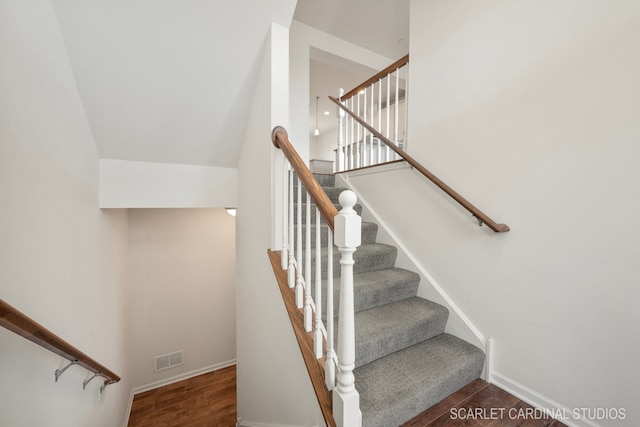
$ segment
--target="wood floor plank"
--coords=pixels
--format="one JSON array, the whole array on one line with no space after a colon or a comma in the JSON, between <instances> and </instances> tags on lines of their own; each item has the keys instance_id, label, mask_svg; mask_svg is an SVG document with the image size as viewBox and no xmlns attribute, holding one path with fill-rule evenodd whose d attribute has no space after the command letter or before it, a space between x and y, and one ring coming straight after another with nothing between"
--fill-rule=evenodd
<instances>
[{"instance_id":1,"label":"wood floor plank","mask_svg":"<svg viewBox=\"0 0 640 427\"><path fill-rule=\"evenodd\" d=\"M455 407L488 385L488 383L481 379L477 379L465 387L454 393L432 407L425 411L401 426L404 427L422 427L434 421L446 413L449 412L452 407Z\"/></svg>"},{"instance_id":2,"label":"wood floor plank","mask_svg":"<svg viewBox=\"0 0 640 427\"><path fill-rule=\"evenodd\" d=\"M228 427L235 426L237 419L236 384L236 367L232 366L142 393L136 395L133 402L128 425L130 427Z\"/></svg>"},{"instance_id":3,"label":"wood floor plank","mask_svg":"<svg viewBox=\"0 0 640 427\"><path fill-rule=\"evenodd\" d=\"M402 427L529 427L567 427L561 422L546 416L539 410L535 411L533 407L525 402L494 385L481 380L476 380L406 423Z\"/></svg>"}]
</instances>

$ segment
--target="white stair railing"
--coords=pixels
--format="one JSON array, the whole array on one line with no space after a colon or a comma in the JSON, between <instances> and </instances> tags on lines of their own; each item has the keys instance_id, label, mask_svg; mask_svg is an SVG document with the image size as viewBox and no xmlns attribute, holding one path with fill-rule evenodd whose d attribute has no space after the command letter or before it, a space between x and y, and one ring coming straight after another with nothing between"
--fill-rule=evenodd
<instances>
[{"instance_id":1,"label":"white stair railing","mask_svg":"<svg viewBox=\"0 0 640 427\"><path fill-rule=\"evenodd\" d=\"M395 145L403 151L406 147L406 123L407 117L406 110L408 90L409 66L407 55L355 88L345 94L340 87L338 100L361 119L382 134ZM335 163L337 172L365 167L400 159L398 155L365 127L345 113L343 109L338 108L337 114L338 122L338 137Z\"/></svg>"},{"instance_id":2,"label":"white stair railing","mask_svg":"<svg viewBox=\"0 0 640 427\"><path fill-rule=\"evenodd\" d=\"M280 256L287 255L287 262L282 261L281 268L287 271L287 284L295 294L296 307L302 310L304 330L313 336L313 355L318 360L324 359L325 387L333 393L333 417L337 427L361 427L362 419L353 371L355 364L355 335L353 274L354 254L361 241L361 219L354 209L357 200L353 191L344 191L339 198L342 209L338 211L293 149L283 128L277 127L272 134L273 143L284 152L286 160L283 177L285 188L282 208L283 218L279 219L283 225L283 248ZM340 253L340 307L338 319L337 343L335 347L333 280L334 272L334 241ZM312 233L312 218L315 214L315 233ZM323 233L326 232L326 249L323 249ZM323 295L323 275L325 279L325 295ZM323 302L326 306L323 317Z\"/></svg>"}]
</instances>

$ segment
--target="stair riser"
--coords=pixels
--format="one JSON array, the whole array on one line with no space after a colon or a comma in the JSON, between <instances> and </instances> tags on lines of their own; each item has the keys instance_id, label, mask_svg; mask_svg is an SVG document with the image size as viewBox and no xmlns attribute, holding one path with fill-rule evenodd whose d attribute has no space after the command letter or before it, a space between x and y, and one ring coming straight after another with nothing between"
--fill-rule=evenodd
<instances>
[{"instance_id":1,"label":"stair riser","mask_svg":"<svg viewBox=\"0 0 640 427\"><path fill-rule=\"evenodd\" d=\"M312 226L314 224L317 213L316 205L312 203L310 211L311 217ZM302 203L301 212L302 224L304 225L306 222L307 213L306 204ZM359 216L362 212L362 205L356 204L354 207L354 209ZM297 210L299 205L295 204L294 207L294 224L298 223L297 222ZM340 211L341 206L335 203L334 205L337 211ZM324 222L324 220L321 216L321 222Z\"/></svg>"},{"instance_id":2,"label":"stair riser","mask_svg":"<svg viewBox=\"0 0 640 427\"><path fill-rule=\"evenodd\" d=\"M377 224L373 223L362 223L361 240L363 244L370 244L375 243L378 229ZM326 225L321 225L320 235L321 239L321 247L327 247L328 237ZM316 227L312 225L311 230L311 247L315 249L316 239ZM306 227L303 225L302 236L302 246L304 251L306 243L306 232L305 234ZM295 228L297 234L297 225ZM334 247L335 249L335 242Z\"/></svg>"},{"instance_id":3,"label":"stair riser","mask_svg":"<svg viewBox=\"0 0 640 427\"><path fill-rule=\"evenodd\" d=\"M320 186L325 187L334 187L335 185L335 177L334 175L326 174L316 174L314 173L313 175L316 180L319 184ZM297 183L298 181L296 176L294 173L294 187L297 187Z\"/></svg>"},{"instance_id":4,"label":"stair riser","mask_svg":"<svg viewBox=\"0 0 640 427\"><path fill-rule=\"evenodd\" d=\"M358 313L355 320L356 340L356 367L362 366L377 359L404 349L443 333L448 317L448 310L440 305L417 297L403 301L378 307ZM381 319L389 319L378 327Z\"/></svg>"},{"instance_id":5,"label":"stair riser","mask_svg":"<svg viewBox=\"0 0 640 427\"><path fill-rule=\"evenodd\" d=\"M339 196L342 192L347 190L347 188L331 187L322 187L322 188L332 202L339 205ZM298 199L297 186L294 186L294 200L297 204ZM306 200L306 191L303 187L303 191L301 193L301 199L304 203Z\"/></svg>"},{"instance_id":6,"label":"stair riser","mask_svg":"<svg viewBox=\"0 0 640 427\"><path fill-rule=\"evenodd\" d=\"M394 267L397 253L396 247L385 247L382 251L376 252L373 257L357 250L354 255L354 265L353 270L354 274L373 271L390 268ZM334 278L340 276L341 272L340 259L341 255L339 251L334 251L333 270L333 274ZM322 249L322 261L321 278L325 279L327 276L326 248ZM315 278L315 250L313 250L311 260L311 277ZM304 253L301 265L304 272Z\"/></svg>"},{"instance_id":7,"label":"stair riser","mask_svg":"<svg viewBox=\"0 0 640 427\"><path fill-rule=\"evenodd\" d=\"M445 333L431 339L356 369L354 373L360 394L360 400L363 417L363 427L384 427L400 425L427 409L479 377L484 366L484 354L477 348ZM399 384L392 384L400 378L404 379Z\"/></svg>"},{"instance_id":8,"label":"stair riser","mask_svg":"<svg viewBox=\"0 0 640 427\"><path fill-rule=\"evenodd\" d=\"M354 309L356 313L365 310L375 307L408 299L416 296L420 278L417 274L404 270L394 269L385 270L379 270L373 274L376 276L385 278L383 284L375 283L371 283L371 274L358 274L354 275ZM334 290L333 304L334 306L334 317L338 316L340 304L340 281L337 277L333 284ZM327 286L326 279L322 281L322 311L323 319L326 319L326 311L327 307L326 292Z\"/></svg>"}]
</instances>

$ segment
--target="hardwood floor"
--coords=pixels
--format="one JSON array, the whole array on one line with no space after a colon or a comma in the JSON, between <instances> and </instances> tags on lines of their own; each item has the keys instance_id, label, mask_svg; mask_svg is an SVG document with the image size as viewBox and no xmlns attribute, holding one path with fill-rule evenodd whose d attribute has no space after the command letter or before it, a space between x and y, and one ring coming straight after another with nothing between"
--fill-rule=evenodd
<instances>
[{"instance_id":1,"label":"hardwood floor","mask_svg":"<svg viewBox=\"0 0 640 427\"><path fill-rule=\"evenodd\" d=\"M236 368L232 366L136 395L133 402L128 427L235 427L237 418L236 401ZM482 380L476 380L470 384L401 426L402 427L456 427L461 426L476 427L566 427L563 423L548 417L524 402L497 387Z\"/></svg>"},{"instance_id":2,"label":"hardwood floor","mask_svg":"<svg viewBox=\"0 0 640 427\"><path fill-rule=\"evenodd\" d=\"M128 424L129 427L231 427L236 425L237 418L236 393L236 369L235 365L138 394L134 398Z\"/></svg>"},{"instance_id":3,"label":"hardwood floor","mask_svg":"<svg viewBox=\"0 0 640 427\"><path fill-rule=\"evenodd\" d=\"M479 427L567 427L563 423L548 417L540 410L535 410L533 407L494 385L478 379L463 388L401 426L402 427L456 427L460 426Z\"/></svg>"}]
</instances>

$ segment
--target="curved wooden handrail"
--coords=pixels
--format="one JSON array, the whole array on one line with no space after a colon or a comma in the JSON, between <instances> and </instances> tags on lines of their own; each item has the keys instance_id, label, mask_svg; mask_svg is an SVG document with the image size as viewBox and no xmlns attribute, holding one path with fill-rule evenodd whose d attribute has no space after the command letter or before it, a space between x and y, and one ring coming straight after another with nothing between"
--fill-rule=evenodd
<instances>
[{"instance_id":1,"label":"curved wooden handrail","mask_svg":"<svg viewBox=\"0 0 640 427\"><path fill-rule=\"evenodd\" d=\"M338 213L336 207L318 183L313 175L294 149L289 140L286 130L280 126L276 126L272 131L272 141L275 146L282 150L298 177L313 199L322 216L333 232L334 229L334 218Z\"/></svg>"},{"instance_id":2,"label":"curved wooden handrail","mask_svg":"<svg viewBox=\"0 0 640 427\"><path fill-rule=\"evenodd\" d=\"M357 94L361 90L367 87L381 79L391 72L403 66L409 62L409 53L407 55L401 58L362 83L344 94L339 99L343 101Z\"/></svg>"},{"instance_id":3,"label":"curved wooden handrail","mask_svg":"<svg viewBox=\"0 0 640 427\"><path fill-rule=\"evenodd\" d=\"M344 105L335 97L329 96L329 98L360 124L382 141L392 150L446 193L477 218L481 225L486 224L489 228L495 232L506 232L511 229L505 224L498 224L441 180L423 166L408 154L399 148L391 141L359 117L351 110Z\"/></svg>"},{"instance_id":4,"label":"curved wooden handrail","mask_svg":"<svg viewBox=\"0 0 640 427\"><path fill-rule=\"evenodd\" d=\"M105 379L104 385L118 382L121 378L113 372L70 344L4 301L0 299L0 325L13 332L70 361L77 361L77 364L92 372L97 374Z\"/></svg>"}]
</instances>

